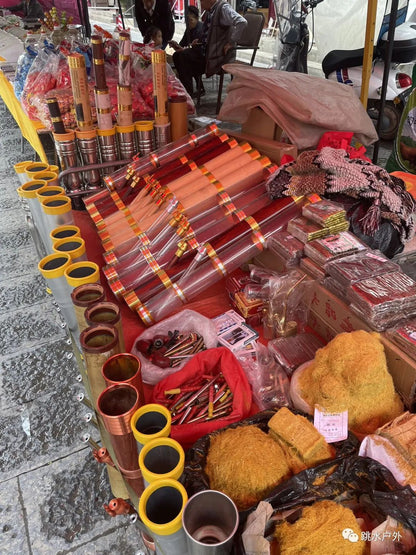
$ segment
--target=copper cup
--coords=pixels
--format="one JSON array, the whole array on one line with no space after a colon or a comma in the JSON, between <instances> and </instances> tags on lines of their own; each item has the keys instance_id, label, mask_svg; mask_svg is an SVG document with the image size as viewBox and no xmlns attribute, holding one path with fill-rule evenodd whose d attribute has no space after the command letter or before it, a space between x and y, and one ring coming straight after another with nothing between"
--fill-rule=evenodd
<instances>
[{"instance_id":1,"label":"copper cup","mask_svg":"<svg viewBox=\"0 0 416 555\"><path fill-rule=\"evenodd\" d=\"M141 362L135 355L128 353L120 353L112 356L102 365L102 374L107 385L108 386L115 384L129 384L135 387L139 393L139 404L141 407L144 403L143 385L141 373Z\"/></svg>"}]
</instances>

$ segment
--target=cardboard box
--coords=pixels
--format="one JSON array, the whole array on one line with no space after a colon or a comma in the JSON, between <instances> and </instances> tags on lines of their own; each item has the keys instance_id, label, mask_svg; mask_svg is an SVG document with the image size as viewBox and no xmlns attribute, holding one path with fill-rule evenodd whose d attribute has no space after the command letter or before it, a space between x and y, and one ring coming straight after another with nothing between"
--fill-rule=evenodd
<instances>
[{"instance_id":1,"label":"cardboard box","mask_svg":"<svg viewBox=\"0 0 416 555\"><path fill-rule=\"evenodd\" d=\"M250 111L248 118L244 124L242 124L242 132L277 141L281 140L283 129L277 124L260 108L256 107Z\"/></svg>"},{"instance_id":2,"label":"cardboard box","mask_svg":"<svg viewBox=\"0 0 416 555\"><path fill-rule=\"evenodd\" d=\"M222 131L238 140L239 142L246 141L254 148L258 150L261 154L266 156L273 162L279 165L282 158L285 154L292 156L293 158L297 158L297 147L294 145L263 137L253 134L233 131L225 128L221 128Z\"/></svg>"}]
</instances>

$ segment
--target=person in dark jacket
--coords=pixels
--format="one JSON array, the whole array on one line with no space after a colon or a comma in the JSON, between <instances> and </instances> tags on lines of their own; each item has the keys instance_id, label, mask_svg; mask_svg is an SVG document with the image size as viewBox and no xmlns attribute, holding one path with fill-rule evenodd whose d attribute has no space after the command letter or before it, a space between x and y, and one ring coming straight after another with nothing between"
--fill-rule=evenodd
<instances>
[{"instance_id":1,"label":"person in dark jacket","mask_svg":"<svg viewBox=\"0 0 416 555\"><path fill-rule=\"evenodd\" d=\"M188 7L186 18L186 28L183 36L179 43L175 41L170 41L169 44L175 51L179 51L186 47L190 46L192 43L196 44L200 43L202 38L203 32L203 23L199 19L199 11L197 7L192 5Z\"/></svg>"},{"instance_id":2,"label":"person in dark jacket","mask_svg":"<svg viewBox=\"0 0 416 555\"><path fill-rule=\"evenodd\" d=\"M197 43L192 43L190 48L181 49L173 54L173 61L178 74L179 78L189 94L193 97L193 78L198 79L204 72L208 78L219 71L222 65L235 59L235 52L233 48L237 43L247 25L246 19L236 12L226 0L201 0L201 6L204 11L203 18L203 30L201 40Z\"/></svg>"},{"instance_id":3,"label":"person in dark jacket","mask_svg":"<svg viewBox=\"0 0 416 555\"><path fill-rule=\"evenodd\" d=\"M172 12L168 0L136 0L135 5L135 16L140 32L144 37L149 27L154 26L161 29L163 39L162 48L165 48L168 43L172 38L174 33L175 25Z\"/></svg>"},{"instance_id":4,"label":"person in dark jacket","mask_svg":"<svg viewBox=\"0 0 416 555\"><path fill-rule=\"evenodd\" d=\"M13 12L19 12L17 11L23 12L23 20L33 20L44 19L44 12L42 7L37 0L24 0L18 4L5 8L0 8L1 9L7 9Z\"/></svg>"}]
</instances>

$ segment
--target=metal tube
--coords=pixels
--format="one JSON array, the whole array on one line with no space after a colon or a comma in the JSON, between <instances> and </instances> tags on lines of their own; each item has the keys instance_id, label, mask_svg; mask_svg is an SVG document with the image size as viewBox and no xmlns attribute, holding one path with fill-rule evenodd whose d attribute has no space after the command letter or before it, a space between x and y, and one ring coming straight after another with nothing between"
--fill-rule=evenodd
<instances>
[{"instance_id":1,"label":"metal tube","mask_svg":"<svg viewBox=\"0 0 416 555\"><path fill-rule=\"evenodd\" d=\"M128 353L122 352L111 357L102 365L102 374L107 386L119 383L126 383L134 386L139 393L139 404L140 406L144 405L144 398L143 385L141 373L141 362L135 355Z\"/></svg>"},{"instance_id":2,"label":"metal tube","mask_svg":"<svg viewBox=\"0 0 416 555\"><path fill-rule=\"evenodd\" d=\"M106 301L99 301L89 305L86 309L84 315L86 321L88 325L92 325L100 323L105 323L113 325L117 328L118 334L119 336L120 352L126 352L123 330L122 326L120 309L118 305L114 303Z\"/></svg>"},{"instance_id":3,"label":"metal tube","mask_svg":"<svg viewBox=\"0 0 416 555\"><path fill-rule=\"evenodd\" d=\"M64 274L66 268L70 266L71 262L70 256L66 253L58 254L57 253L44 257L39 263L38 268L45 279L49 288L50 288L57 303L67 324L69 329L76 339L79 337L79 330L77 321L71 300L70 289Z\"/></svg>"},{"instance_id":4,"label":"metal tube","mask_svg":"<svg viewBox=\"0 0 416 555\"><path fill-rule=\"evenodd\" d=\"M188 550L189 555L226 555L231 552L233 545L233 539L239 524L239 516L238 511L233 501L226 495L221 492L212 490L206 490L197 493L190 498L184 509L182 519L183 528L186 534Z\"/></svg>"},{"instance_id":5,"label":"metal tube","mask_svg":"<svg viewBox=\"0 0 416 555\"><path fill-rule=\"evenodd\" d=\"M88 325L85 319L85 310L91 305L97 302L105 300L105 294L103 286L97 283L85 284L79 286L72 290L71 297L80 332L80 333L89 326Z\"/></svg>"},{"instance_id":6,"label":"metal tube","mask_svg":"<svg viewBox=\"0 0 416 555\"><path fill-rule=\"evenodd\" d=\"M135 387L128 384L116 384L108 387L100 394L97 403L97 409L102 419L104 425L109 435L117 459L119 470L132 488L139 496L143 493L144 487L143 480L138 465L138 456L136 442L130 427L130 421L133 414L138 409L139 401L139 394Z\"/></svg>"},{"instance_id":7,"label":"metal tube","mask_svg":"<svg viewBox=\"0 0 416 555\"><path fill-rule=\"evenodd\" d=\"M133 415L131 422L131 428L137 443L139 453L144 445L153 440L162 437L168 437L171 429L171 415L168 409L162 405L157 404L147 404L139 408Z\"/></svg>"},{"instance_id":8,"label":"metal tube","mask_svg":"<svg viewBox=\"0 0 416 555\"><path fill-rule=\"evenodd\" d=\"M182 525L182 516L183 510L188 498L185 488L178 481L170 479L161 479L150 484L144 491L139 502L139 515L144 524L148 529L155 542L156 549L156 553L174 555L187 555L187 550L186 537Z\"/></svg>"},{"instance_id":9,"label":"metal tube","mask_svg":"<svg viewBox=\"0 0 416 555\"><path fill-rule=\"evenodd\" d=\"M184 450L178 442L171 438L158 438L146 444L140 452L139 457L139 466L141 470L146 488L151 483L157 480L168 478L179 480L183 472L185 457Z\"/></svg>"}]
</instances>

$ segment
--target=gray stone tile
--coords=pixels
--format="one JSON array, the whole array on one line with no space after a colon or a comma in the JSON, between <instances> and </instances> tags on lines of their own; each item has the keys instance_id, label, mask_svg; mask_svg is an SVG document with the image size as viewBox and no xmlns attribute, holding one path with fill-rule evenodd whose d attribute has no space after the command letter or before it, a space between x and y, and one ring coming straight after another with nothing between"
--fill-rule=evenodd
<instances>
[{"instance_id":1,"label":"gray stone tile","mask_svg":"<svg viewBox=\"0 0 416 555\"><path fill-rule=\"evenodd\" d=\"M26 533L24 520L25 516L21 502L19 488L17 479L14 479L1 483L0 510L0 553L5 554L27 554L29 551L27 534Z\"/></svg>"},{"instance_id":2,"label":"gray stone tile","mask_svg":"<svg viewBox=\"0 0 416 555\"><path fill-rule=\"evenodd\" d=\"M100 466L86 449L30 473L24 475L19 478L22 492L24 506L27 512L31 547L33 555L54 555L70 553L84 554L95 553L116 553L127 555L140 552L140 539L130 527L126 530L126 518L121 516L113 518L109 517L103 508L103 504L111 500L113 496L109 487L104 464ZM116 546L119 539L123 548L110 551L111 546Z\"/></svg>"},{"instance_id":3,"label":"gray stone tile","mask_svg":"<svg viewBox=\"0 0 416 555\"><path fill-rule=\"evenodd\" d=\"M73 550L57 552L57 555L65 555L70 552L73 555L148 555L140 537L140 531L135 524L126 523L125 525L121 526L115 532L95 538L92 541ZM126 522L127 518L126 516L115 517L118 521L122 521Z\"/></svg>"},{"instance_id":4,"label":"gray stone tile","mask_svg":"<svg viewBox=\"0 0 416 555\"><path fill-rule=\"evenodd\" d=\"M9 251L16 250L22 247L26 247L33 244L31 236L29 230L23 221L21 227L12 231L2 232L0 238L0 249L4 251L8 250Z\"/></svg>"},{"instance_id":5,"label":"gray stone tile","mask_svg":"<svg viewBox=\"0 0 416 555\"><path fill-rule=\"evenodd\" d=\"M32 401L47 393L58 390L62 386L62 382L73 385L79 372L75 357L72 350L72 345L64 338L57 341L52 341L29 350L25 350L4 358L0 358L0 410L10 409Z\"/></svg>"},{"instance_id":6,"label":"gray stone tile","mask_svg":"<svg viewBox=\"0 0 416 555\"><path fill-rule=\"evenodd\" d=\"M87 423L82 417L90 411L75 399L79 384L64 382L59 390L47 394L12 410L3 409L0 413L0 481L11 478L34 469L84 448L81 438L84 433L89 433L93 438L98 439L98 432L91 423Z\"/></svg>"},{"instance_id":7,"label":"gray stone tile","mask_svg":"<svg viewBox=\"0 0 416 555\"><path fill-rule=\"evenodd\" d=\"M0 315L0 356L4 356L24 350L40 344L46 341L53 341L67 336L65 326L57 310L53 307L52 302L45 302L32 307L28 307L5 315Z\"/></svg>"},{"instance_id":8,"label":"gray stone tile","mask_svg":"<svg viewBox=\"0 0 416 555\"><path fill-rule=\"evenodd\" d=\"M34 274L37 267L38 261L37 253L31 241L27 246L19 249L10 251L2 250L0 246L0 280L10 279L10 280L28 273ZM0 244L1 246L1 236L0 238Z\"/></svg>"},{"instance_id":9,"label":"gray stone tile","mask_svg":"<svg viewBox=\"0 0 416 555\"><path fill-rule=\"evenodd\" d=\"M27 275L21 278L0 282L0 306L3 313L29 306L42 302L49 298L45 281L40 272Z\"/></svg>"},{"instance_id":10,"label":"gray stone tile","mask_svg":"<svg viewBox=\"0 0 416 555\"><path fill-rule=\"evenodd\" d=\"M3 237L3 235L16 230L18 232L21 230L26 230L27 226L25 219L25 215L23 209L21 208L19 198L16 210L3 210L3 205L0 215L0 236ZM15 197L13 195L11 198ZM3 238L2 241L3 244Z\"/></svg>"}]
</instances>

